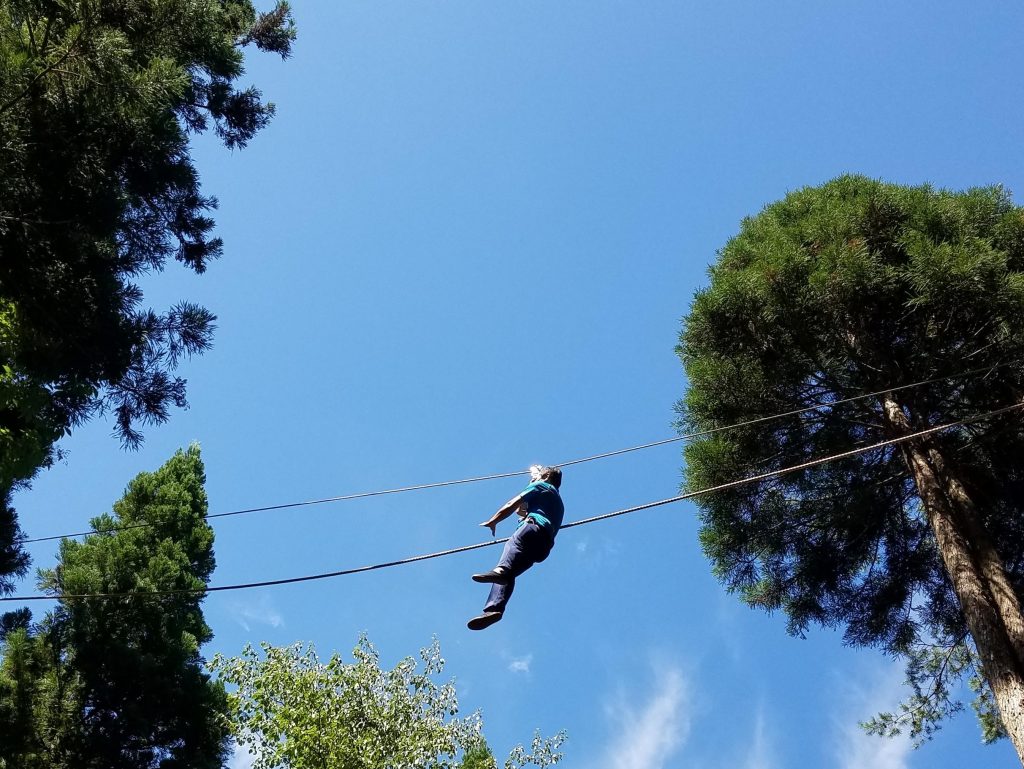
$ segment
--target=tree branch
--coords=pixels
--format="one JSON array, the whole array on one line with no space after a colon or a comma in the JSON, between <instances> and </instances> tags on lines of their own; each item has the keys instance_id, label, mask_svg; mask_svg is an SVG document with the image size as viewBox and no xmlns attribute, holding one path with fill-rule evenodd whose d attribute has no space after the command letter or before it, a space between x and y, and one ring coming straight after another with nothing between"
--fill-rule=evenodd
<instances>
[{"instance_id":1,"label":"tree branch","mask_svg":"<svg viewBox=\"0 0 1024 769\"><path fill-rule=\"evenodd\" d=\"M0 105L0 114L3 114L10 110L13 106L26 97L39 80L56 69L70 57L75 48L81 40L85 32L85 25L83 24L78 33L74 41L70 44L65 52L54 62L46 67L34 76L19 94L4 104Z\"/></svg>"}]
</instances>

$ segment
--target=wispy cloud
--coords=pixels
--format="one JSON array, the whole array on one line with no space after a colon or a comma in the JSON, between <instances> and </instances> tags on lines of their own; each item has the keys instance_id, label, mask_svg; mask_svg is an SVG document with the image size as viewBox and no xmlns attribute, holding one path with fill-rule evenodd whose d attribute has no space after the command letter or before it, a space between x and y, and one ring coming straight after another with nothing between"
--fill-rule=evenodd
<instances>
[{"instance_id":1,"label":"wispy cloud","mask_svg":"<svg viewBox=\"0 0 1024 769\"><path fill-rule=\"evenodd\" d=\"M664 667L656 671L656 680L653 688L640 704L627 703L621 696L606 708L609 719L620 728L605 750L602 765L608 769L661 769L683 744L689 735L690 725L687 690L681 671L673 667Z\"/></svg>"},{"instance_id":2,"label":"wispy cloud","mask_svg":"<svg viewBox=\"0 0 1024 769\"><path fill-rule=\"evenodd\" d=\"M758 709L749 751L744 764L744 769L774 769L776 763L771 741L768 737L763 705Z\"/></svg>"},{"instance_id":3,"label":"wispy cloud","mask_svg":"<svg viewBox=\"0 0 1024 769\"><path fill-rule=\"evenodd\" d=\"M574 547L575 555L588 569L599 570L606 567L609 562L614 562L619 558L620 545L612 539L605 537L599 537L586 536L576 541Z\"/></svg>"},{"instance_id":4,"label":"wispy cloud","mask_svg":"<svg viewBox=\"0 0 1024 769\"><path fill-rule=\"evenodd\" d=\"M903 694L903 672L899 665L893 664L858 677L857 682L847 678L840 701L842 705L835 718L836 729L835 746L837 760L836 765L842 769L907 769L909 756L913 750L910 738L904 735L890 739L866 734L859 726L859 722L867 720L882 711L892 711Z\"/></svg>"},{"instance_id":5,"label":"wispy cloud","mask_svg":"<svg viewBox=\"0 0 1024 769\"><path fill-rule=\"evenodd\" d=\"M533 657L532 653L521 657L513 658L508 665L508 670L514 673L529 673Z\"/></svg>"},{"instance_id":6,"label":"wispy cloud","mask_svg":"<svg viewBox=\"0 0 1024 769\"><path fill-rule=\"evenodd\" d=\"M268 625L276 628L284 625L283 617L266 595L262 595L253 600L236 601L230 604L228 609L232 616L247 632L251 630L253 625Z\"/></svg>"}]
</instances>

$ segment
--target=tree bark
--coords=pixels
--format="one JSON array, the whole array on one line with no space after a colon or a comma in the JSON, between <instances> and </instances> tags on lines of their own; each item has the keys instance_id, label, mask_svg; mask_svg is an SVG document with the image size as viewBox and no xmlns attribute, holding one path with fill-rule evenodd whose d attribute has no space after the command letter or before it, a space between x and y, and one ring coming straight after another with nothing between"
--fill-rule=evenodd
<instances>
[{"instance_id":1,"label":"tree bark","mask_svg":"<svg viewBox=\"0 0 1024 769\"><path fill-rule=\"evenodd\" d=\"M977 562L991 592L1010 641L1014 647L1019 669L1024 674L1024 616L1020 600L1009 579L1003 561L983 524L981 516L974 501L954 473L950 472L944 456L933 440L928 439L927 447L928 457L943 484L947 498L964 513L964 520L969 539L974 547Z\"/></svg>"},{"instance_id":2,"label":"tree bark","mask_svg":"<svg viewBox=\"0 0 1024 769\"><path fill-rule=\"evenodd\" d=\"M991 687L1005 728L1024 766L1024 648L1018 643L1024 623L1019 600L1010 584L1001 560L983 526L976 507L961 483L953 476L933 441L923 438L900 444L905 461L913 477L941 556L981 660L983 674ZM883 396L883 413L887 424L897 435L912 432L911 422L891 393Z\"/></svg>"}]
</instances>

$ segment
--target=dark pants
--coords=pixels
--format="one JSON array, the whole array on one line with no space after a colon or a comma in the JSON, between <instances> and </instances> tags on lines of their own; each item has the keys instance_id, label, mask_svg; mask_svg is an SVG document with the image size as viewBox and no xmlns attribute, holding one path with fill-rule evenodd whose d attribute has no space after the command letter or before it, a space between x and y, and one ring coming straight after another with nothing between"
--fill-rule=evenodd
<instances>
[{"instance_id":1,"label":"dark pants","mask_svg":"<svg viewBox=\"0 0 1024 769\"><path fill-rule=\"evenodd\" d=\"M501 557L497 565L503 569L510 577L508 584L493 584L487 601L484 608L484 612L503 612L507 603L513 592L515 584L515 579L536 563L542 562L548 557L553 545L553 540L545 529L531 519L519 527L506 543Z\"/></svg>"}]
</instances>

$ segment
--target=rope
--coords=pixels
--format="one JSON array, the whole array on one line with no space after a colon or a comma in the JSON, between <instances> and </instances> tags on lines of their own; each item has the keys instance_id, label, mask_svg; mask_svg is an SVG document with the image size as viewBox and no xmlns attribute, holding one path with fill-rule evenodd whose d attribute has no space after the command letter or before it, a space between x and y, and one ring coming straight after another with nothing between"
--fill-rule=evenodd
<instances>
[{"instance_id":1,"label":"rope","mask_svg":"<svg viewBox=\"0 0 1024 769\"><path fill-rule=\"evenodd\" d=\"M678 442L692 440L722 432L794 416L813 411L880 396L888 392L895 392L947 380L973 376L1019 362L1015 360L1004 363L978 368L955 374L932 378L868 393L730 424L559 463L553 466L566 467ZM530 470L519 470L459 479L349 494L305 501L249 508L205 515L204 519L209 520L261 512L273 511L415 491L507 478L528 474ZM16 544L28 544L150 527L150 522L141 522L104 530L91 530L72 533L16 540Z\"/></svg>"},{"instance_id":2,"label":"rope","mask_svg":"<svg viewBox=\"0 0 1024 769\"><path fill-rule=\"evenodd\" d=\"M462 479L408 486L390 489L356 493L320 499L244 509L207 515L202 517L207 520L259 512L270 511L378 496L464 484L528 474L527 470L495 474ZM18 544L26 544L105 533L111 533L153 526L148 522L142 522L104 530L92 530L74 533L19 540Z\"/></svg>"},{"instance_id":3,"label":"rope","mask_svg":"<svg viewBox=\"0 0 1024 769\"><path fill-rule=\"evenodd\" d=\"M109 593L59 594L48 596L26 596L0 597L1 602L141 597L158 597L201 594L291 584L351 575L443 557L505 543L510 537L489 541L371 565L303 576L255 582L187 589ZM982 414L886 440L840 453L694 491L657 501L615 511L572 522L561 527L567 529L682 501L696 497L792 473L961 426L1024 407L1024 403L1019 403Z\"/></svg>"}]
</instances>

